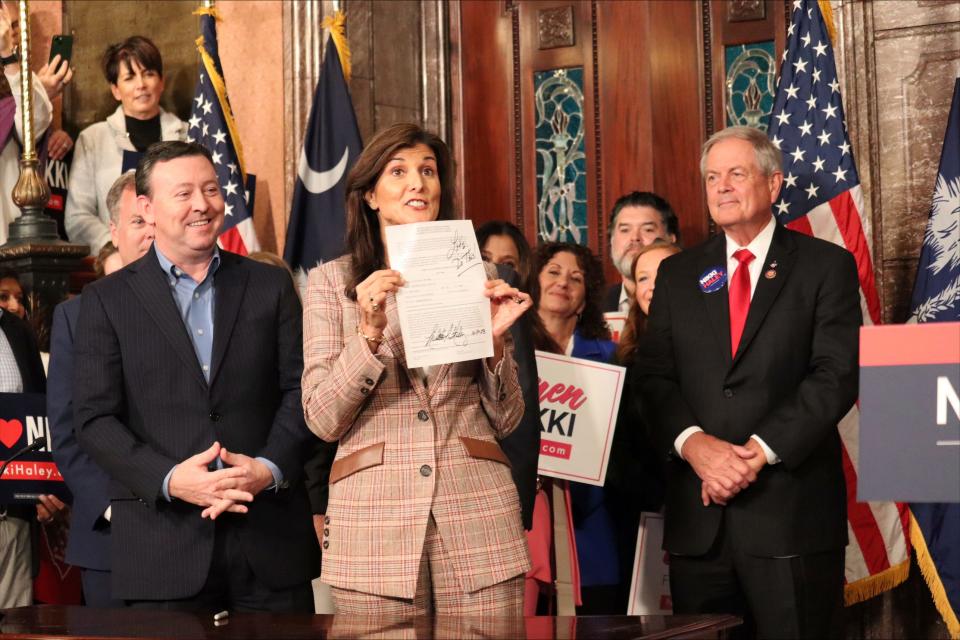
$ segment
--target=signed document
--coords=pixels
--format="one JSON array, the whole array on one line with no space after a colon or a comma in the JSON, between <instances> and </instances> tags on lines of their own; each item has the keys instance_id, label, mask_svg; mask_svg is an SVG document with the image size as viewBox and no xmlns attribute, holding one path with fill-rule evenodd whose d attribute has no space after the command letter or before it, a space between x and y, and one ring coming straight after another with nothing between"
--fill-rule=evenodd
<instances>
[{"instance_id":1,"label":"signed document","mask_svg":"<svg viewBox=\"0 0 960 640\"><path fill-rule=\"evenodd\" d=\"M473 227L469 219L406 224L386 227L386 240L392 269L399 271L407 283L397 292L398 311L408 367L415 368L492 357L494 353L492 337L490 301L483 294L486 275Z\"/></svg>"}]
</instances>

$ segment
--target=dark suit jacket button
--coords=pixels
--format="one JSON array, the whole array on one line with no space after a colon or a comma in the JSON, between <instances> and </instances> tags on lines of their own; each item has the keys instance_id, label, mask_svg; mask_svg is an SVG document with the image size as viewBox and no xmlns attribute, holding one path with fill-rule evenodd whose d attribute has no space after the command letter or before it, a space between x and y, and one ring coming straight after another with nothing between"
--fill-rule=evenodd
<instances>
[{"instance_id":1,"label":"dark suit jacket button","mask_svg":"<svg viewBox=\"0 0 960 640\"><path fill-rule=\"evenodd\" d=\"M211 412L209 415L209 419L214 422L218 422L222 419L220 414L215 412Z\"/></svg>"},{"instance_id":2,"label":"dark suit jacket button","mask_svg":"<svg viewBox=\"0 0 960 640\"><path fill-rule=\"evenodd\" d=\"M723 390L723 393L726 398L731 398L735 395L734 391L730 388L726 386Z\"/></svg>"},{"instance_id":3,"label":"dark suit jacket button","mask_svg":"<svg viewBox=\"0 0 960 640\"><path fill-rule=\"evenodd\" d=\"M326 541L323 542L323 548L326 549L329 547L329 541L324 540Z\"/></svg>"},{"instance_id":4,"label":"dark suit jacket button","mask_svg":"<svg viewBox=\"0 0 960 640\"><path fill-rule=\"evenodd\" d=\"M360 390L361 394L364 395L368 394L369 390L367 387L361 387Z\"/></svg>"},{"instance_id":5,"label":"dark suit jacket button","mask_svg":"<svg viewBox=\"0 0 960 640\"><path fill-rule=\"evenodd\" d=\"M423 465L420 469L420 474L425 477L426 477L430 476L432 472L432 468L428 465Z\"/></svg>"},{"instance_id":6,"label":"dark suit jacket button","mask_svg":"<svg viewBox=\"0 0 960 640\"><path fill-rule=\"evenodd\" d=\"M329 516L325 516L324 519L324 523L328 525L329 523L330 525L330 518Z\"/></svg>"},{"instance_id":7,"label":"dark suit jacket button","mask_svg":"<svg viewBox=\"0 0 960 640\"><path fill-rule=\"evenodd\" d=\"M417 415L420 421L427 421L429 418L427 412L424 410L420 410Z\"/></svg>"},{"instance_id":8,"label":"dark suit jacket button","mask_svg":"<svg viewBox=\"0 0 960 640\"><path fill-rule=\"evenodd\" d=\"M373 379L367 378L364 381L367 386L372 386L374 383Z\"/></svg>"}]
</instances>

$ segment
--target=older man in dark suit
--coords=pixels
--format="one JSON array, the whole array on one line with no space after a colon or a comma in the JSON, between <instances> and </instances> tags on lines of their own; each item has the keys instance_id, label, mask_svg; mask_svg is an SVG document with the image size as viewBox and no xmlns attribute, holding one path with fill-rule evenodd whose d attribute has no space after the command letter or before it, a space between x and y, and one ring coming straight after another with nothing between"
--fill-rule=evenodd
<instances>
[{"instance_id":1,"label":"older man in dark suit","mask_svg":"<svg viewBox=\"0 0 960 640\"><path fill-rule=\"evenodd\" d=\"M664 548L670 552L671 589L675 613L727 612L745 614L761 637L835 637L842 632L843 551L847 540L845 489L837 424L854 403L857 390L858 329L861 321L857 272L853 255L834 245L780 227L770 211L783 181L780 153L759 130L735 126L717 133L705 144L701 165L711 217L724 232L698 247L666 259L660 267L646 336L637 353L636 379L656 442L668 458Z\"/></svg>"},{"instance_id":2,"label":"older man in dark suit","mask_svg":"<svg viewBox=\"0 0 960 640\"><path fill-rule=\"evenodd\" d=\"M302 363L302 312L290 277L281 269L252 261L216 248L226 209L209 152L194 143L163 142L149 148L137 169L138 206L146 221L155 225L155 245L144 257L113 276L89 285L84 291L76 338L75 406L77 435L82 447L111 475L113 595L138 606L207 611L232 610L313 611L310 580L319 573L319 549L302 480L305 444L313 440L304 423L300 399Z\"/></svg>"}]
</instances>

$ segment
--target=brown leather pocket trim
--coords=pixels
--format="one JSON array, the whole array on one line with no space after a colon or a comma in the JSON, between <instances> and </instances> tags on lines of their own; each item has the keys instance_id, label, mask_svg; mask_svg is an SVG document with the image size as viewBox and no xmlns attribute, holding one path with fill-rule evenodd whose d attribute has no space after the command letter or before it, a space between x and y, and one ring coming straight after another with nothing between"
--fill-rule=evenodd
<instances>
[{"instance_id":1,"label":"brown leather pocket trim","mask_svg":"<svg viewBox=\"0 0 960 640\"><path fill-rule=\"evenodd\" d=\"M379 443L365 447L338 460L332 464L328 483L333 484L352 474L365 469L383 464L384 443Z\"/></svg>"},{"instance_id":2,"label":"brown leather pocket trim","mask_svg":"<svg viewBox=\"0 0 960 640\"><path fill-rule=\"evenodd\" d=\"M496 442L482 440L461 436L460 439L470 457L489 460L501 463L511 467L510 461Z\"/></svg>"}]
</instances>

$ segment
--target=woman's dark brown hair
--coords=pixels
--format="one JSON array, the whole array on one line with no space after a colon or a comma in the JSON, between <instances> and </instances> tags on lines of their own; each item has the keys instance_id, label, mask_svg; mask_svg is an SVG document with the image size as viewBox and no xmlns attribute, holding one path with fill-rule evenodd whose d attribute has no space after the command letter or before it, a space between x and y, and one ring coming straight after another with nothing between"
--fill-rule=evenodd
<instances>
[{"instance_id":1,"label":"woman's dark brown hair","mask_svg":"<svg viewBox=\"0 0 960 640\"><path fill-rule=\"evenodd\" d=\"M112 86L117 84L121 69L121 64L130 68L133 59L145 70L156 71L162 79L163 73L163 64L161 55L159 50L151 40L145 37L137 35L128 38L122 42L109 45L105 50L101 59L101 67L105 77Z\"/></svg>"},{"instance_id":2,"label":"woman's dark brown hair","mask_svg":"<svg viewBox=\"0 0 960 640\"><path fill-rule=\"evenodd\" d=\"M647 316L643 312L636 300L636 295L630 301L628 316L617 347L616 360L622 367L631 364L640 338L646 331ZM633 259L631 265L631 273L635 278L638 259L647 252L659 249L670 251L671 255L681 252L681 248L677 245L658 238L649 245L642 248Z\"/></svg>"},{"instance_id":3,"label":"woman's dark brown hair","mask_svg":"<svg viewBox=\"0 0 960 640\"><path fill-rule=\"evenodd\" d=\"M423 144L431 149L435 157L440 185L440 202L438 220L454 219L455 212L454 164L447 145L437 136L413 124L395 124L380 131L369 141L348 174L346 186L346 242L351 258L350 278L344 293L350 298L356 300L356 287L373 272L386 267L377 211L370 208L364 196L375 187L386 166L398 151Z\"/></svg>"},{"instance_id":4,"label":"woman's dark brown hair","mask_svg":"<svg viewBox=\"0 0 960 640\"><path fill-rule=\"evenodd\" d=\"M576 327L582 337L593 339L610 339L610 332L603 317L602 306L602 298L604 290L604 282L603 267L599 260L588 247L578 244L559 242L551 242L540 245L536 250L534 256L534 267L530 279L531 296L536 309L539 307L541 292L539 282L539 275L553 256L562 252L572 253L584 275L585 295L584 306L577 323ZM563 354L564 350L563 346L556 343L541 323L533 323L534 343L537 349Z\"/></svg>"}]
</instances>

